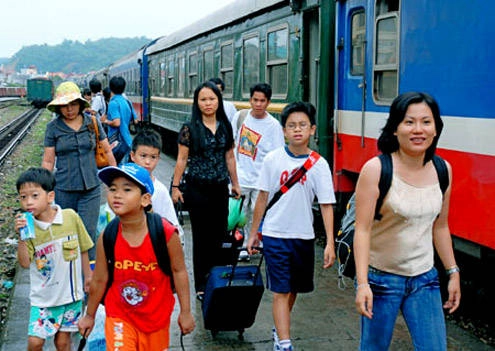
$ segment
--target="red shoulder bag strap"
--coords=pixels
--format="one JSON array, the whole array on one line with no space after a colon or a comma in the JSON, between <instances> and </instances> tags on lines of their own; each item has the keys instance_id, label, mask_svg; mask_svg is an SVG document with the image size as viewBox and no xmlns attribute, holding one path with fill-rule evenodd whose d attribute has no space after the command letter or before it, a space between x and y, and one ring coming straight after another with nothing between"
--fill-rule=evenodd
<instances>
[{"instance_id":1,"label":"red shoulder bag strap","mask_svg":"<svg viewBox=\"0 0 495 351\"><path fill-rule=\"evenodd\" d=\"M293 185L297 183L310 168L318 161L321 156L315 151L311 151L308 157L304 163L297 171L293 173L281 187L274 195L271 200L268 204L266 208L265 213L279 200L281 196L289 190Z\"/></svg>"}]
</instances>

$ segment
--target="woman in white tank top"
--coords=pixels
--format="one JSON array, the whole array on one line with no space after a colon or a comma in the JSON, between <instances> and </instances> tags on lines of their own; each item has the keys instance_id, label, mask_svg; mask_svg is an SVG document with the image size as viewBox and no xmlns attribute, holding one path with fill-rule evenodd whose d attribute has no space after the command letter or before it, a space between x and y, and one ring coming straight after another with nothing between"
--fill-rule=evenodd
<instances>
[{"instance_id":1,"label":"woman in white tank top","mask_svg":"<svg viewBox=\"0 0 495 351\"><path fill-rule=\"evenodd\" d=\"M443 306L450 314L458 308L460 301L460 275L454 256L448 221L450 185L443 195L438 184L438 176L432 161L443 125L437 103L429 94L410 92L399 95L392 103L388 120L378 140L378 148L383 153L392 155L393 173L392 183L380 211L383 217L380 221L374 221L375 206L379 193L378 184L382 165L377 157L370 160L363 166L356 188L356 222L354 244L354 251L356 266L356 308L361 315L361 350L387 350L390 344L397 315L401 310L417 350L446 350L446 332L437 270L433 267L433 254L435 248L449 276L448 290L449 296ZM447 163L448 174L451 180L451 166Z\"/></svg>"}]
</instances>

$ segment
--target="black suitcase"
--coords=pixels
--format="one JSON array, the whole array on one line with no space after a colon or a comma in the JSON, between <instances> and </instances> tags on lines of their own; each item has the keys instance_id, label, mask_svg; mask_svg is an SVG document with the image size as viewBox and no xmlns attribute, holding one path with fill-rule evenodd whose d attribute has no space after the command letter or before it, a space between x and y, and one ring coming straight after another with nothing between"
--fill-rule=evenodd
<instances>
[{"instance_id":1,"label":"black suitcase","mask_svg":"<svg viewBox=\"0 0 495 351\"><path fill-rule=\"evenodd\" d=\"M240 340L243 340L243 335L245 328L251 327L255 320L256 315L264 290L263 281L260 270L262 260L262 256L258 265L226 266L217 266L212 268L208 277L203 301L202 308L205 329L210 330L214 338L219 331L238 331Z\"/></svg>"}]
</instances>

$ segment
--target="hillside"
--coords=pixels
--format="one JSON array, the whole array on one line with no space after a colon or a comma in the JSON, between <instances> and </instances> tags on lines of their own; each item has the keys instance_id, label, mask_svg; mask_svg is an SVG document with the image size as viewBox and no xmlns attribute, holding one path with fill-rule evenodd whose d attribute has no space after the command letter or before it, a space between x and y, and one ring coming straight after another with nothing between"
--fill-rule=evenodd
<instances>
[{"instance_id":1,"label":"hillside","mask_svg":"<svg viewBox=\"0 0 495 351\"><path fill-rule=\"evenodd\" d=\"M132 52L140 48L151 40L144 37L138 37L134 38L107 38L94 41L89 40L83 43L78 41L65 40L60 44L51 46L46 44L42 45L34 45L24 47L19 51L8 61L7 65L18 71L22 68L26 68L32 65L36 66L38 72L44 72L85 73L93 70L97 70Z\"/></svg>"}]
</instances>

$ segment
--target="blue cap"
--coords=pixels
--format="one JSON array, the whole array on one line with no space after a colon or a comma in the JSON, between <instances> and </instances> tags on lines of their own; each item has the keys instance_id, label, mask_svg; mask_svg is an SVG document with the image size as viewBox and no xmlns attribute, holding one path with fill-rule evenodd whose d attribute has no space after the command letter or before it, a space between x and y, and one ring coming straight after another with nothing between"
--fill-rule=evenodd
<instances>
[{"instance_id":1,"label":"blue cap","mask_svg":"<svg viewBox=\"0 0 495 351\"><path fill-rule=\"evenodd\" d=\"M109 166L102 169L98 172L98 177L108 186L110 186L112 181L117 177L123 176L135 182L139 186L143 188L148 193L153 195L154 191L153 183L149 172L144 168L134 163L127 163L117 167L113 166Z\"/></svg>"}]
</instances>

